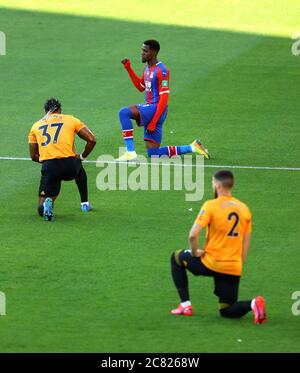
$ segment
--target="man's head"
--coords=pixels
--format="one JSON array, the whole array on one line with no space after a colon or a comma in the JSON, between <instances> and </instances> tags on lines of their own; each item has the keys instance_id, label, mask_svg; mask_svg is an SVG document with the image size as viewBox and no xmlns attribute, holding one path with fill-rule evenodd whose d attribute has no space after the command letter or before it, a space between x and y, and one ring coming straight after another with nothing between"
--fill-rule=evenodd
<instances>
[{"instance_id":1,"label":"man's head","mask_svg":"<svg viewBox=\"0 0 300 373\"><path fill-rule=\"evenodd\" d=\"M152 59L156 58L158 53L160 49L160 45L158 41L154 40L145 40L142 46L142 52L141 59L142 57L142 62L145 63L152 60Z\"/></svg>"},{"instance_id":2,"label":"man's head","mask_svg":"<svg viewBox=\"0 0 300 373\"><path fill-rule=\"evenodd\" d=\"M222 170L215 173L212 180L212 184L215 198L216 198L220 195L225 194L230 194L232 187L233 189L234 181L234 177L232 172L227 170Z\"/></svg>"},{"instance_id":3,"label":"man's head","mask_svg":"<svg viewBox=\"0 0 300 373\"><path fill-rule=\"evenodd\" d=\"M50 98L45 102L44 107L46 113L50 112L53 113L61 113L61 104L58 99L52 98Z\"/></svg>"}]
</instances>

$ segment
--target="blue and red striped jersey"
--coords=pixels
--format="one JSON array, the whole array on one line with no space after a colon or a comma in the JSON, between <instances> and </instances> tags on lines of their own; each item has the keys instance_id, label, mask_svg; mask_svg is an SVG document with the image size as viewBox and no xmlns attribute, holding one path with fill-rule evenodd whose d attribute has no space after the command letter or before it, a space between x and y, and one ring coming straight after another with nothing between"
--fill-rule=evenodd
<instances>
[{"instance_id":1,"label":"blue and red striped jersey","mask_svg":"<svg viewBox=\"0 0 300 373\"><path fill-rule=\"evenodd\" d=\"M141 80L141 84L145 90L145 98L147 103L150 104L158 103L159 99L159 95L166 93L169 93L169 81L170 75L169 71L166 67L162 62L158 62L158 63L150 68L147 64L146 66Z\"/></svg>"}]
</instances>

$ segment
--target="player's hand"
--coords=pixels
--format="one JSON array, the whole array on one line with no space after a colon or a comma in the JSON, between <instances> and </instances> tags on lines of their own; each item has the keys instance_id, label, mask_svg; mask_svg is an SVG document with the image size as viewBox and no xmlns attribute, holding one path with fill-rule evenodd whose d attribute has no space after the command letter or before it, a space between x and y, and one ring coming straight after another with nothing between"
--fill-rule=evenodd
<instances>
[{"instance_id":1,"label":"player's hand","mask_svg":"<svg viewBox=\"0 0 300 373\"><path fill-rule=\"evenodd\" d=\"M195 257L201 257L203 255L204 251L205 250L199 250L199 249L195 252L197 253L192 253L192 256Z\"/></svg>"},{"instance_id":2,"label":"player's hand","mask_svg":"<svg viewBox=\"0 0 300 373\"><path fill-rule=\"evenodd\" d=\"M154 132L156 128L156 124L154 123L150 123L147 127L147 132L151 134L154 133Z\"/></svg>"},{"instance_id":3,"label":"player's hand","mask_svg":"<svg viewBox=\"0 0 300 373\"><path fill-rule=\"evenodd\" d=\"M120 62L124 65L125 69L127 69L131 66L131 62L130 59L126 58L124 59Z\"/></svg>"}]
</instances>

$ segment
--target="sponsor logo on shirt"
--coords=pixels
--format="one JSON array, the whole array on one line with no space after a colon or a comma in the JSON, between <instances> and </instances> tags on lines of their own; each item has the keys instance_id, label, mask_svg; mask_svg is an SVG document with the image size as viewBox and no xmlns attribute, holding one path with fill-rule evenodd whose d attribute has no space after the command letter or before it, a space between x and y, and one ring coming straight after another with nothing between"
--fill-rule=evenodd
<instances>
[{"instance_id":1,"label":"sponsor logo on shirt","mask_svg":"<svg viewBox=\"0 0 300 373\"><path fill-rule=\"evenodd\" d=\"M151 82L149 81L145 81L145 85L146 91L151 91Z\"/></svg>"}]
</instances>

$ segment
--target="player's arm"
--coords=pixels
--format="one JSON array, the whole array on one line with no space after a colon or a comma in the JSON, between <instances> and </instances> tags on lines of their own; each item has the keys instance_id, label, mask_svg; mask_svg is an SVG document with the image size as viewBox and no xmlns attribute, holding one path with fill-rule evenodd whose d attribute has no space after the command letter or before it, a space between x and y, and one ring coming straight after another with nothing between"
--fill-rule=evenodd
<instances>
[{"instance_id":1,"label":"player's arm","mask_svg":"<svg viewBox=\"0 0 300 373\"><path fill-rule=\"evenodd\" d=\"M161 69L158 69L157 74L158 83L159 89L159 101L157 106L156 111L152 119L148 125L146 130L150 133L152 133L155 131L157 123L159 119L165 110L168 103L169 95L169 72L166 72L162 73Z\"/></svg>"},{"instance_id":2,"label":"player's arm","mask_svg":"<svg viewBox=\"0 0 300 373\"><path fill-rule=\"evenodd\" d=\"M32 160L33 161L35 162L39 162L39 153L38 144L36 143L29 143L29 150L30 156Z\"/></svg>"},{"instance_id":3,"label":"player's arm","mask_svg":"<svg viewBox=\"0 0 300 373\"><path fill-rule=\"evenodd\" d=\"M81 156L79 155L76 156L79 158L85 158L91 153L93 149L96 144L96 138L94 134L86 127L84 127L77 133L79 137L85 141L86 141L86 145L84 150L81 154Z\"/></svg>"},{"instance_id":4,"label":"player's arm","mask_svg":"<svg viewBox=\"0 0 300 373\"><path fill-rule=\"evenodd\" d=\"M242 255L242 262L245 263L247 256L250 245L251 234L250 232L246 232L244 236L243 242Z\"/></svg>"},{"instance_id":5,"label":"player's arm","mask_svg":"<svg viewBox=\"0 0 300 373\"><path fill-rule=\"evenodd\" d=\"M245 263L250 245L251 234L252 228L252 216L250 211L248 208L247 215L247 224L246 222L245 232L242 245L242 262Z\"/></svg>"},{"instance_id":6,"label":"player's arm","mask_svg":"<svg viewBox=\"0 0 300 373\"><path fill-rule=\"evenodd\" d=\"M203 255L204 251L199 249L199 238L201 234L202 230L210 224L212 219L212 215L211 208L208 202L205 202L201 208L199 213L190 231L189 236L189 245L193 256L199 257ZM206 239L205 244L205 246L207 241Z\"/></svg>"},{"instance_id":7,"label":"player's arm","mask_svg":"<svg viewBox=\"0 0 300 373\"><path fill-rule=\"evenodd\" d=\"M139 77L138 76L131 67L131 63L129 59L126 58L121 61L121 62L124 66L124 67L127 71L135 87L141 92L143 92L145 89L144 83L144 79Z\"/></svg>"},{"instance_id":8,"label":"player's arm","mask_svg":"<svg viewBox=\"0 0 300 373\"><path fill-rule=\"evenodd\" d=\"M199 238L201 234L202 230L202 227L196 222L195 222L192 227L189 234L189 246L191 250L192 256L196 257L200 257L204 252L204 251L199 249L198 244L199 246Z\"/></svg>"},{"instance_id":9,"label":"player's arm","mask_svg":"<svg viewBox=\"0 0 300 373\"><path fill-rule=\"evenodd\" d=\"M39 162L39 150L35 132L34 130L34 126L32 126L28 136L29 150L30 156L33 162Z\"/></svg>"}]
</instances>

